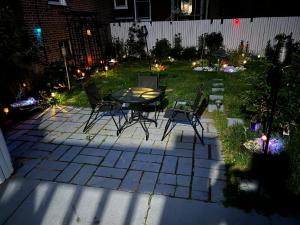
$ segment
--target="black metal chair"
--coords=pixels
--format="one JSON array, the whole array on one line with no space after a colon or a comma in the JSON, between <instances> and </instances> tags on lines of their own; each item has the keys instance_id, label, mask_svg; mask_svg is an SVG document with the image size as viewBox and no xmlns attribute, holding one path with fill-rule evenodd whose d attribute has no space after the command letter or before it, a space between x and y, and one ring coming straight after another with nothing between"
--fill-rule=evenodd
<instances>
[{"instance_id":1,"label":"black metal chair","mask_svg":"<svg viewBox=\"0 0 300 225\"><path fill-rule=\"evenodd\" d=\"M138 75L138 86L141 87L151 88L155 89L159 89L158 85L159 81L159 80L157 75L151 74L153 75ZM145 108L148 106L153 107L154 107L154 111L155 113L154 118L157 125L157 120L159 115L158 110L159 108L162 109L162 104L164 97L164 90L161 90L161 94L158 100L152 103L147 104L147 106L144 106Z\"/></svg>"},{"instance_id":2,"label":"black metal chair","mask_svg":"<svg viewBox=\"0 0 300 225\"><path fill-rule=\"evenodd\" d=\"M197 136L201 142L203 144L204 144L203 133L204 129L202 123L201 125L200 119L202 115L207 107L208 103L208 101L207 97L203 98L203 99L200 105L201 98L203 94L201 90L199 88L196 94L196 97L193 103L188 102L190 101L180 100L176 100L173 107L169 109L169 113L166 112L165 116L167 116L168 120L165 127L163 135L161 140L163 141L166 136L171 132L176 125L176 124L181 122L184 123L188 122L193 128ZM201 136L197 128L199 125L201 129ZM170 128L170 126L172 122L172 126Z\"/></svg>"},{"instance_id":3,"label":"black metal chair","mask_svg":"<svg viewBox=\"0 0 300 225\"><path fill-rule=\"evenodd\" d=\"M89 80L83 84L84 89L87 95L89 103L92 109L92 110L84 128L83 131L84 132L88 131L96 122L99 119L104 115L102 113L100 117L98 117L101 111L103 113L108 113L112 117L113 121L117 128L117 136L119 133L118 129L119 130L121 118L121 115L119 115L119 119L118 124L114 117L115 112L121 112L125 119L127 121L127 117L122 109L122 105L117 102L113 101L104 101L102 96L99 91L96 85L94 80L91 79Z\"/></svg>"}]
</instances>

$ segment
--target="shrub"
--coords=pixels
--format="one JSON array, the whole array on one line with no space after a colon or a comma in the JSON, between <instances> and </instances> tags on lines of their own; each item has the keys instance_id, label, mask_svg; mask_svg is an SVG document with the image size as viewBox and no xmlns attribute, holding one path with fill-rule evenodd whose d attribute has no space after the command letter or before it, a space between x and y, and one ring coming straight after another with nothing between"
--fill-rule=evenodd
<instances>
[{"instance_id":1,"label":"shrub","mask_svg":"<svg viewBox=\"0 0 300 225\"><path fill-rule=\"evenodd\" d=\"M182 44L182 40L181 33L177 33L179 34L175 34L174 39L174 46L171 50L171 56L175 58L179 58L181 55L183 49Z\"/></svg>"},{"instance_id":2,"label":"shrub","mask_svg":"<svg viewBox=\"0 0 300 225\"><path fill-rule=\"evenodd\" d=\"M213 32L211 33L206 35L205 38L206 45L208 48L211 55L213 53L222 47L223 43L223 38L221 33L220 32L216 33L217 32Z\"/></svg>"},{"instance_id":3,"label":"shrub","mask_svg":"<svg viewBox=\"0 0 300 225\"><path fill-rule=\"evenodd\" d=\"M195 47L187 47L189 48L184 48L182 52L182 58L187 60L191 59L195 59L197 56L197 51Z\"/></svg>"},{"instance_id":4,"label":"shrub","mask_svg":"<svg viewBox=\"0 0 300 225\"><path fill-rule=\"evenodd\" d=\"M145 49L146 44L145 39L145 35L139 25L133 24L129 29L128 38L126 42L126 46L128 50L128 54L131 56L144 57L146 56Z\"/></svg>"},{"instance_id":5,"label":"shrub","mask_svg":"<svg viewBox=\"0 0 300 225\"><path fill-rule=\"evenodd\" d=\"M171 51L171 45L169 41L167 39L163 39L159 40L157 38L155 46L153 47L152 52L156 57L160 59L165 58L169 56Z\"/></svg>"},{"instance_id":6,"label":"shrub","mask_svg":"<svg viewBox=\"0 0 300 225\"><path fill-rule=\"evenodd\" d=\"M125 51L125 45L123 41L118 38L113 38L112 42L108 43L106 47L106 56L109 58L119 58L117 59L121 60L123 56L126 52Z\"/></svg>"}]
</instances>

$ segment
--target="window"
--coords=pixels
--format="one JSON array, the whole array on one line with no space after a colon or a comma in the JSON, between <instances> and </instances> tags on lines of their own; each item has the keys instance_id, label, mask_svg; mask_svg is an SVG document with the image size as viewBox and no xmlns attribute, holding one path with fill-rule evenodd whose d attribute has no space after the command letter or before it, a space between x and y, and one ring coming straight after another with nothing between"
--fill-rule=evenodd
<instances>
[{"instance_id":1,"label":"window","mask_svg":"<svg viewBox=\"0 0 300 225\"><path fill-rule=\"evenodd\" d=\"M51 5L57 5L66 6L67 4L66 5L66 0L48 0L48 4Z\"/></svg>"},{"instance_id":2,"label":"window","mask_svg":"<svg viewBox=\"0 0 300 225\"><path fill-rule=\"evenodd\" d=\"M192 0L181 0L181 12L185 15L191 15L192 11Z\"/></svg>"},{"instance_id":3,"label":"window","mask_svg":"<svg viewBox=\"0 0 300 225\"><path fill-rule=\"evenodd\" d=\"M151 20L151 4L150 0L135 0L135 17L137 21L139 20L143 21L147 20Z\"/></svg>"},{"instance_id":4,"label":"window","mask_svg":"<svg viewBox=\"0 0 300 225\"><path fill-rule=\"evenodd\" d=\"M128 9L127 0L114 0L114 9Z\"/></svg>"}]
</instances>

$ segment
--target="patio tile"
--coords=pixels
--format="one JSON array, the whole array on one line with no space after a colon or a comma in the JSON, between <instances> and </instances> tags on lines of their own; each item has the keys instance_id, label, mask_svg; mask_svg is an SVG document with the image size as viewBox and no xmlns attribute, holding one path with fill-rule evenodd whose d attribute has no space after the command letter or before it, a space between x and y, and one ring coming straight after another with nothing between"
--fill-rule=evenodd
<instances>
[{"instance_id":1,"label":"patio tile","mask_svg":"<svg viewBox=\"0 0 300 225\"><path fill-rule=\"evenodd\" d=\"M127 171L126 169L113 168L105 167L100 167L96 170L95 175L97 176L113 178L117 178L122 179L125 175Z\"/></svg>"},{"instance_id":2,"label":"patio tile","mask_svg":"<svg viewBox=\"0 0 300 225\"><path fill-rule=\"evenodd\" d=\"M163 159L163 156L159 155L145 154L137 153L134 159L136 161L146 162L161 163Z\"/></svg>"},{"instance_id":3,"label":"patio tile","mask_svg":"<svg viewBox=\"0 0 300 225\"><path fill-rule=\"evenodd\" d=\"M90 156L84 155L77 155L73 160L73 162L78 163L86 164L99 165L103 158L103 157Z\"/></svg>"},{"instance_id":4,"label":"patio tile","mask_svg":"<svg viewBox=\"0 0 300 225\"><path fill-rule=\"evenodd\" d=\"M158 172L160 168L160 164L148 162L133 161L133 162L130 168L136 170L146 171L151 172Z\"/></svg>"},{"instance_id":5,"label":"patio tile","mask_svg":"<svg viewBox=\"0 0 300 225\"><path fill-rule=\"evenodd\" d=\"M44 130L54 122L55 121L48 120L46 120L42 122L36 126L36 129L43 130Z\"/></svg>"},{"instance_id":6,"label":"patio tile","mask_svg":"<svg viewBox=\"0 0 300 225\"><path fill-rule=\"evenodd\" d=\"M175 186L168 185L162 184L157 184L155 189L154 193L159 194L167 195L172 196L174 196L175 190Z\"/></svg>"},{"instance_id":7,"label":"patio tile","mask_svg":"<svg viewBox=\"0 0 300 225\"><path fill-rule=\"evenodd\" d=\"M168 173L170 173L175 174L176 170L177 162L177 157L171 156L165 156L164 158L162 167L161 172Z\"/></svg>"},{"instance_id":8,"label":"patio tile","mask_svg":"<svg viewBox=\"0 0 300 225\"><path fill-rule=\"evenodd\" d=\"M66 162L52 161L48 160L44 160L36 167L40 169L51 170L63 170L67 165L67 163Z\"/></svg>"},{"instance_id":9,"label":"patio tile","mask_svg":"<svg viewBox=\"0 0 300 225\"><path fill-rule=\"evenodd\" d=\"M67 150L71 148L71 146L61 145L57 147L48 157L48 159L53 160L58 160Z\"/></svg>"},{"instance_id":10,"label":"patio tile","mask_svg":"<svg viewBox=\"0 0 300 225\"><path fill-rule=\"evenodd\" d=\"M87 184L89 186L97 187L102 188L117 189L119 186L121 182L121 180L119 179L108 178L102 177L95 177L95 176L91 178Z\"/></svg>"},{"instance_id":11,"label":"patio tile","mask_svg":"<svg viewBox=\"0 0 300 225\"><path fill-rule=\"evenodd\" d=\"M83 147L88 145L89 141L90 140L85 140L73 139L69 138L67 139L62 143L65 145L81 146Z\"/></svg>"},{"instance_id":12,"label":"patio tile","mask_svg":"<svg viewBox=\"0 0 300 225\"><path fill-rule=\"evenodd\" d=\"M209 168L203 168L195 167L194 170L194 176L205 177L209 178L214 179L226 180L225 172L224 170L220 170Z\"/></svg>"},{"instance_id":13,"label":"patio tile","mask_svg":"<svg viewBox=\"0 0 300 225\"><path fill-rule=\"evenodd\" d=\"M158 173L146 172L144 172L140 182L139 191L139 192L146 193L152 193L154 190L156 182L158 175Z\"/></svg>"},{"instance_id":14,"label":"patio tile","mask_svg":"<svg viewBox=\"0 0 300 225\"><path fill-rule=\"evenodd\" d=\"M64 122L64 123L57 127L55 130L61 132L72 132L70 133L77 131L75 130L79 130L77 129L83 125L81 123L71 122Z\"/></svg>"},{"instance_id":15,"label":"patio tile","mask_svg":"<svg viewBox=\"0 0 300 225\"><path fill-rule=\"evenodd\" d=\"M140 171L128 171L128 172L122 182L120 188L120 190L132 191L136 191L138 187L140 179L142 175L142 172Z\"/></svg>"},{"instance_id":16,"label":"patio tile","mask_svg":"<svg viewBox=\"0 0 300 225\"><path fill-rule=\"evenodd\" d=\"M189 188L185 187L179 187L177 186L176 188L175 197L184 198L188 198L189 196Z\"/></svg>"},{"instance_id":17,"label":"patio tile","mask_svg":"<svg viewBox=\"0 0 300 225\"><path fill-rule=\"evenodd\" d=\"M60 172L60 171L51 170L47 170L35 168L25 177L27 178L36 179L47 180L51 181L55 179L55 177L57 177Z\"/></svg>"},{"instance_id":18,"label":"patio tile","mask_svg":"<svg viewBox=\"0 0 300 225\"><path fill-rule=\"evenodd\" d=\"M92 176L94 172L97 168L96 166L92 165L84 165L79 171L76 175L72 180L71 183L76 184L83 185L87 183L87 182Z\"/></svg>"},{"instance_id":19,"label":"patio tile","mask_svg":"<svg viewBox=\"0 0 300 225\"><path fill-rule=\"evenodd\" d=\"M120 157L115 167L118 168L123 168L127 169L129 168L132 161L134 157L135 153L133 152L123 152Z\"/></svg>"},{"instance_id":20,"label":"patio tile","mask_svg":"<svg viewBox=\"0 0 300 225\"><path fill-rule=\"evenodd\" d=\"M211 160L196 158L194 162L195 167L199 167L215 169L225 170L225 163L223 161L215 160Z\"/></svg>"},{"instance_id":21,"label":"patio tile","mask_svg":"<svg viewBox=\"0 0 300 225\"><path fill-rule=\"evenodd\" d=\"M56 130L57 132L57 128L63 124L65 122L57 121L52 121L52 123L50 125L43 128L44 129L48 131L52 131ZM37 127L40 129L40 126Z\"/></svg>"},{"instance_id":22,"label":"patio tile","mask_svg":"<svg viewBox=\"0 0 300 225\"><path fill-rule=\"evenodd\" d=\"M139 148L141 141L141 140L130 138L126 138L120 137L115 143L112 148L112 149L119 150L127 151L131 151L135 152Z\"/></svg>"},{"instance_id":23,"label":"patio tile","mask_svg":"<svg viewBox=\"0 0 300 225\"><path fill-rule=\"evenodd\" d=\"M11 152L17 148L19 146L25 142L22 141L14 141L7 146L9 151L10 152Z\"/></svg>"},{"instance_id":24,"label":"patio tile","mask_svg":"<svg viewBox=\"0 0 300 225\"><path fill-rule=\"evenodd\" d=\"M57 148L57 145L53 144L45 143L38 143L34 145L33 146L32 148L36 150L44 151L48 151L50 152L55 151L53 150Z\"/></svg>"},{"instance_id":25,"label":"patio tile","mask_svg":"<svg viewBox=\"0 0 300 225\"><path fill-rule=\"evenodd\" d=\"M115 164L118 160L122 152L120 151L118 151L110 150L101 164L101 166L110 167L114 167Z\"/></svg>"},{"instance_id":26,"label":"patio tile","mask_svg":"<svg viewBox=\"0 0 300 225\"><path fill-rule=\"evenodd\" d=\"M197 191L208 192L209 184L209 179L207 178L197 177L193 177L192 189L193 191Z\"/></svg>"},{"instance_id":27,"label":"patio tile","mask_svg":"<svg viewBox=\"0 0 300 225\"><path fill-rule=\"evenodd\" d=\"M25 130L20 130L13 133L14 134L9 135L7 139L10 140L14 140L23 135L27 133L29 131L27 130L23 129Z\"/></svg>"},{"instance_id":28,"label":"patio tile","mask_svg":"<svg viewBox=\"0 0 300 225\"><path fill-rule=\"evenodd\" d=\"M41 159L29 159L31 160L26 160L21 168L17 169L15 175L15 176L20 177L20 176L23 177L27 174L41 162Z\"/></svg>"},{"instance_id":29,"label":"patio tile","mask_svg":"<svg viewBox=\"0 0 300 225\"><path fill-rule=\"evenodd\" d=\"M161 173L159 174L158 183L163 184L176 185L176 175L172 174L167 174Z\"/></svg>"},{"instance_id":30,"label":"patio tile","mask_svg":"<svg viewBox=\"0 0 300 225\"><path fill-rule=\"evenodd\" d=\"M32 158L44 158L48 156L49 154L49 152L45 151L39 151L31 150L29 151L25 151L22 155L23 157Z\"/></svg>"},{"instance_id":31,"label":"patio tile","mask_svg":"<svg viewBox=\"0 0 300 225\"><path fill-rule=\"evenodd\" d=\"M191 195L192 199L206 201L208 201L209 197L208 196L208 192L198 191L196 191L192 190L192 194Z\"/></svg>"},{"instance_id":32,"label":"patio tile","mask_svg":"<svg viewBox=\"0 0 300 225\"><path fill-rule=\"evenodd\" d=\"M190 186L191 178L191 176L189 176L177 175L177 185L189 187L187 186Z\"/></svg>"},{"instance_id":33,"label":"patio tile","mask_svg":"<svg viewBox=\"0 0 300 225\"><path fill-rule=\"evenodd\" d=\"M49 120L57 122L64 122L68 119L67 118L58 116L53 116L48 119Z\"/></svg>"},{"instance_id":34,"label":"patio tile","mask_svg":"<svg viewBox=\"0 0 300 225\"><path fill-rule=\"evenodd\" d=\"M112 136L113 137L107 136L106 137L102 143L97 147L105 149L111 149L111 148L115 143L117 141L118 137Z\"/></svg>"},{"instance_id":35,"label":"patio tile","mask_svg":"<svg viewBox=\"0 0 300 225\"><path fill-rule=\"evenodd\" d=\"M73 139L84 140L89 140L93 138L93 136L85 133L73 133L69 138Z\"/></svg>"},{"instance_id":36,"label":"patio tile","mask_svg":"<svg viewBox=\"0 0 300 225\"><path fill-rule=\"evenodd\" d=\"M17 138L17 140L21 141L25 141L38 142L42 137L28 135L26 134L24 135L23 135Z\"/></svg>"},{"instance_id":37,"label":"patio tile","mask_svg":"<svg viewBox=\"0 0 300 225\"><path fill-rule=\"evenodd\" d=\"M102 144L107 137L108 136L105 136L97 134L97 136L96 134L90 142L89 141L88 147L94 147L96 148Z\"/></svg>"},{"instance_id":38,"label":"patio tile","mask_svg":"<svg viewBox=\"0 0 300 225\"><path fill-rule=\"evenodd\" d=\"M74 146L72 147L66 151L66 153L58 160L63 161L71 162L79 153L82 149L82 147L78 147Z\"/></svg>"},{"instance_id":39,"label":"patio tile","mask_svg":"<svg viewBox=\"0 0 300 225\"><path fill-rule=\"evenodd\" d=\"M178 160L177 174L186 175L191 175L192 169L192 159L190 158L184 158L180 157Z\"/></svg>"},{"instance_id":40,"label":"patio tile","mask_svg":"<svg viewBox=\"0 0 300 225\"><path fill-rule=\"evenodd\" d=\"M224 181L218 181L220 180L216 181L213 185L212 183L211 190L211 201L214 202L220 202L224 200L225 198L223 192L223 190L226 186L226 182Z\"/></svg>"},{"instance_id":41,"label":"patio tile","mask_svg":"<svg viewBox=\"0 0 300 225\"><path fill-rule=\"evenodd\" d=\"M195 146L195 157L197 158L208 159L208 147L207 145L197 144Z\"/></svg>"},{"instance_id":42,"label":"patio tile","mask_svg":"<svg viewBox=\"0 0 300 225\"><path fill-rule=\"evenodd\" d=\"M191 157L193 156L193 152L189 150L181 149L175 149L173 150L166 150L165 154L169 156L173 156L186 157Z\"/></svg>"},{"instance_id":43,"label":"patio tile","mask_svg":"<svg viewBox=\"0 0 300 225\"><path fill-rule=\"evenodd\" d=\"M68 165L63 171L56 179L56 181L61 182L70 182L71 180L80 169L82 166L82 164L72 163Z\"/></svg>"},{"instance_id":44,"label":"patio tile","mask_svg":"<svg viewBox=\"0 0 300 225\"><path fill-rule=\"evenodd\" d=\"M97 156L102 156L102 157L106 156L109 150L97 148L93 148L87 147L83 149L80 153L82 155Z\"/></svg>"},{"instance_id":45,"label":"patio tile","mask_svg":"<svg viewBox=\"0 0 300 225\"><path fill-rule=\"evenodd\" d=\"M54 138L53 138L51 142L55 144L61 144L72 134L70 133L64 133L58 132Z\"/></svg>"}]
</instances>

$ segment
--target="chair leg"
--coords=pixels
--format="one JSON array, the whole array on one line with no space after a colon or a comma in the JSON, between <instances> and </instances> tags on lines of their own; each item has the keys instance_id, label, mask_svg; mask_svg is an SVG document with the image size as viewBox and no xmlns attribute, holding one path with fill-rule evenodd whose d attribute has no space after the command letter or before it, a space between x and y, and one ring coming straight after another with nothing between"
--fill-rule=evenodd
<instances>
[{"instance_id":1,"label":"chair leg","mask_svg":"<svg viewBox=\"0 0 300 225\"><path fill-rule=\"evenodd\" d=\"M197 127L196 122L193 122L190 118L189 114L187 113L185 114L187 118L194 130L196 134L196 135L200 140L203 145L204 145L203 132L203 127L201 123L199 124L201 124L202 132L202 136L200 135L197 129Z\"/></svg>"},{"instance_id":2,"label":"chair leg","mask_svg":"<svg viewBox=\"0 0 300 225\"><path fill-rule=\"evenodd\" d=\"M171 123L171 121L172 123L176 114L176 113L174 110L171 116L168 120L166 125L164 131L161 141L163 141L166 136L173 130L176 124L172 126L170 130L168 130Z\"/></svg>"},{"instance_id":3,"label":"chair leg","mask_svg":"<svg viewBox=\"0 0 300 225\"><path fill-rule=\"evenodd\" d=\"M89 117L83 130L83 132L85 132L90 129L93 124L94 121L96 117L93 119L90 123L90 121L92 118L95 111L93 108L92 110ZM97 115L96 116L99 114L97 112Z\"/></svg>"}]
</instances>

